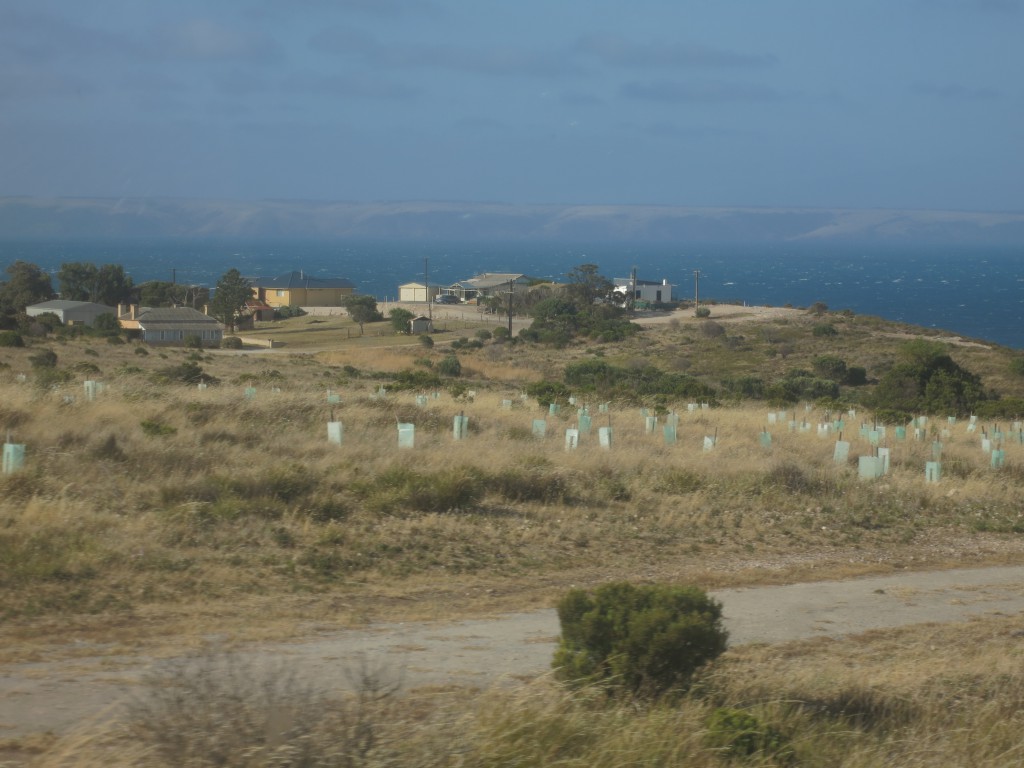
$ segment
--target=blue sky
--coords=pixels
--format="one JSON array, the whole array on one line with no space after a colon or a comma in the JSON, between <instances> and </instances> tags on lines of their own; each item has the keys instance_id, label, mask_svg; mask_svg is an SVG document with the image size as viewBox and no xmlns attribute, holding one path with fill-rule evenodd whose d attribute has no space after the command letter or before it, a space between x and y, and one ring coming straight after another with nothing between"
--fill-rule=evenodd
<instances>
[{"instance_id":1,"label":"blue sky","mask_svg":"<svg viewBox=\"0 0 1024 768\"><path fill-rule=\"evenodd\" d=\"M1024 0L633 0L216 0L1 0L0 5L0 195L345 200L438 200L528 203L935 208L1024 211Z\"/></svg>"}]
</instances>

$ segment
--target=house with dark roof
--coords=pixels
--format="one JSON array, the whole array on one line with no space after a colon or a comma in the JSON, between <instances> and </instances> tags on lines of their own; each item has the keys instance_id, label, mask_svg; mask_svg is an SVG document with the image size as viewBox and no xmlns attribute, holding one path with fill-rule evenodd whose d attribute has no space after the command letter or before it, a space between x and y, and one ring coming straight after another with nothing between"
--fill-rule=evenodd
<instances>
[{"instance_id":1,"label":"house with dark roof","mask_svg":"<svg viewBox=\"0 0 1024 768\"><path fill-rule=\"evenodd\" d=\"M624 303L629 300L631 292L633 302L658 303L672 303L672 291L673 285L666 279L659 281L642 280L633 278L614 278L615 291Z\"/></svg>"},{"instance_id":2,"label":"house with dark roof","mask_svg":"<svg viewBox=\"0 0 1024 768\"><path fill-rule=\"evenodd\" d=\"M442 290L442 294L453 295L463 302L495 295L509 291L511 285L528 286L531 282L528 276L518 273L482 273L466 280L454 283Z\"/></svg>"},{"instance_id":3,"label":"house with dark roof","mask_svg":"<svg viewBox=\"0 0 1024 768\"><path fill-rule=\"evenodd\" d=\"M119 323L123 329L137 331L141 340L148 344L159 345L183 345L188 337L196 337L201 340L203 346L219 346L224 336L224 327L218 320L190 307L152 308L130 305L119 307Z\"/></svg>"},{"instance_id":4,"label":"house with dark roof","mask_svg":"<svg viewBox=\"0 0 1024 768\"><path fill-rule=\"evenodd\" d=\"M293 271L273 278L255 278L251 280L256 298L271 307L307 306L342 306L344 298L355 293L355 286L350 280L342 278L319 278L307 275L302 271Z\"/></svg>"},{"instance_id":5,"label":"house with dark roof","mask_svg":"<svg viewBox=\"0 0 1024 768\"><path fill-rule=\"evenodd\" d=\"M116 315L116 308L96 303L83 301L62 300L58 299L43 302L26 307L26 314L33 317L48 313L56 315L64 325L91 325L98 316L105 314Z\"/></svg>"}]
</instances>

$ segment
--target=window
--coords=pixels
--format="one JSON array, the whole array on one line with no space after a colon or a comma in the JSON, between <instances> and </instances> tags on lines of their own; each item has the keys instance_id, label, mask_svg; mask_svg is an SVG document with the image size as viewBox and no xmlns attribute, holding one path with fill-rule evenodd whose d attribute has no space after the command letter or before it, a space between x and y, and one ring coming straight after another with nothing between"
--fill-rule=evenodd
<instances>
[{"instance_id":1,"label":"window","mask_svg":"<svg viewBox=\"0 0 1024 768\"><path fill-rule=\"evenodd\" d=\"M276 290L274 294L278 297L284 297L285 295L285 291L283 290Z\"/></svg>"}]
</instances>

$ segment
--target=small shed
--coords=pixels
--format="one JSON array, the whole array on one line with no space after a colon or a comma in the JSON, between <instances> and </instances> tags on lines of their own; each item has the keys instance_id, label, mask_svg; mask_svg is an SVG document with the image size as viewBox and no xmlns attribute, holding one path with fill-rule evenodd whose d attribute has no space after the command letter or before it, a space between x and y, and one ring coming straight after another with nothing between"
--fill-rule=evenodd
<instances>
[{"instance_id":1,"label":"small shed","mask_svg":"<svg viewBox=\"0 0 1024 768\"><path fill-rule=\"evenodd\" d=\"M433 326L431 318L423 315L420 315L413 318L409 321L410 329L410 334L415 335L433 332Z\"/></svg>"},{"instance_id":2,"label":"small shed","mask_svg":"<svg viewBox=\"0 0 1024 768\"><path fill-rule=\"evenodd\" d=\"M116 315L117 310L113 307L91 302L64 300L51 300L26 307L26 315L33 317L48 313L56 315L64 325L92 325L97 317L104 314Z\"/></svg>"}]
</instances>

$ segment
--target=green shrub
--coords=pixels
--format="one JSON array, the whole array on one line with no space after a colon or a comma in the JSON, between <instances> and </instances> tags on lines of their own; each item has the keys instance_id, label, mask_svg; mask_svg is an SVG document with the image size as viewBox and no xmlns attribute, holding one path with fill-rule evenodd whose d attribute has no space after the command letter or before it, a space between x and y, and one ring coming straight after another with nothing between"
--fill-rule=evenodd
<instances>
[{"instance_id":1,"label":"green shrub","mask_svg":"<svg viewBox=\"0 0 1024 768\"><path fill-rule=\"evenodd\" d=\"M487 329L480 329L475 333L476 338L482 341L486 341L491 339L493 335L491 331Z\"/></svg>"},{"instance_id":2,"label":"green shrub","mask_svg":"<svg viewBox=\"0 0 1024 768\"><path fill-rule=\"evenodd\" d=\"M447 356L437 363L436 369L439 374L443 376L453 377L457 377L461 375L462 368L458 357L453 354Z\"/></svg>"},{"instance_id":3,"label":"green shrub","mask_svg":"<svg viewBox=\"0 0 1024 768\"><path fill-rule=\"evenodd\" d=\"M202 349L203 346L202 339L199 335L192 333L184 335L183 346L188 349Z\"/></svg>"},{"instance_id":4,"label":"green shrub","mask_svg":"<svg viewBox=\"0 0 1024 768\"><path fill-rule=\"evenodd\" d=\"M243 342L241 338L236 336L227 336L222 339L221 344L221 348L238 350L243 348Z\"/></svg>"},{"instance_id":5,"label":"green shrub","mask_svg":"<svg viewBox=\"0 0 1024 768\"><path fill-rule=\"evenodd\" d=\"M815 337L830 337L838 335L838 330L830 323L821 323L813 326L812 333Z\"/></svg>"},{"instance_id":6,"label":"green shrub","mask_svg":"<svg viewBox=\"0 0 1024 768\"><path fill-rule=\"evenodd\" d=\"M46 368L55 368L58 360L56 353L51 349L41 350L38 354L29 357L32 366L37 369Z\"/></svg>"},{"instance_id":7,"label":"green shrub","mask_svg":"<svg viewBox=\"0 0 1024 768\"><path fill-rule=\"evenodd\" d=\"M496 327L492 333L492 337L496 340L502 341L506 340L512 336L511 332L505 326L500 326Z\"/></svg>"},{"instance_id":8,"label":"green shrub","mask_svg":"<svg viewBox=\"0 0 1024 768\"><path fill-rule=\"evenodd\" d=\"M15 331L6 330L4 331L0 331L0 347L24 347L24 342L22 336Z\"/></svg>"},{"instance_id":9,"label":"green shrub","mask_svg":"<svg viewBox=\"0 0 1024 768\"><path fill-rule=\"evenodd\" d=\"M432 337L427 334L421 334L419 337L420 344L425 348L429 349L434 346L434 341Z\"/></svg>"},{"instance_id":10,"label":"green shrub","mask_svg":"<svg viewBox=\"0 0 1024 768\"><path fill-rule=\"evenodd\" d=\"M771 758L776 762L787 763L793 759L794 753L787 736L772 726L764 723L750 713L743 710L727 707L715 709L708 720L707 727L707 743L713 748L735 757L745 758L757 755Z\"/></svg>"},{"instance_id":11,"label":"green shrub","mask_svg":"<svg viewBox=\"0 0 1024 768\"><path fill-rule=\"evenodd\" d=\"M177 429L171 426L155 420L143 420L140 424L144 434L151 437L166 437L176 434Z\"/></svg>"},{"instance_id":12,"label":"green shrub","mask_svg":"<svg viewBox=\"0 0 1024 768\"><path fill-rule=\"evenodd\" d=\"M138 356L149 356L149 351L145 347L141 345L136 345L133 350L134 354Z\"/></svg>"},{"instance_id":13,"label":"green shrub","mask_svg":"<svg viewBox=\"0 0 1024 768\"><path fill-rule=\"evenodd\" d=\"M562 633L553 662L558 677L574 685L602 685L612 694L649 698L685 692L696 670L722 653L726 647L728 635L722 624L722 605L694 586L650 585L637 586L627 583L613 583L599 587L592 593L577 589L571 591L560 600L557 607Z\"/></svg>"},{"instance_id":14,"label":"green shrub","mask_svg":"<svg viewBox=\"0 0 1024 768\"><path fill-rule=\"evenodd\" d=\"M710 307L702 306L697 308L695 312L695 316L699 318L705 318L710 317L711 313Z\"/></svg>"}]
</instances>

